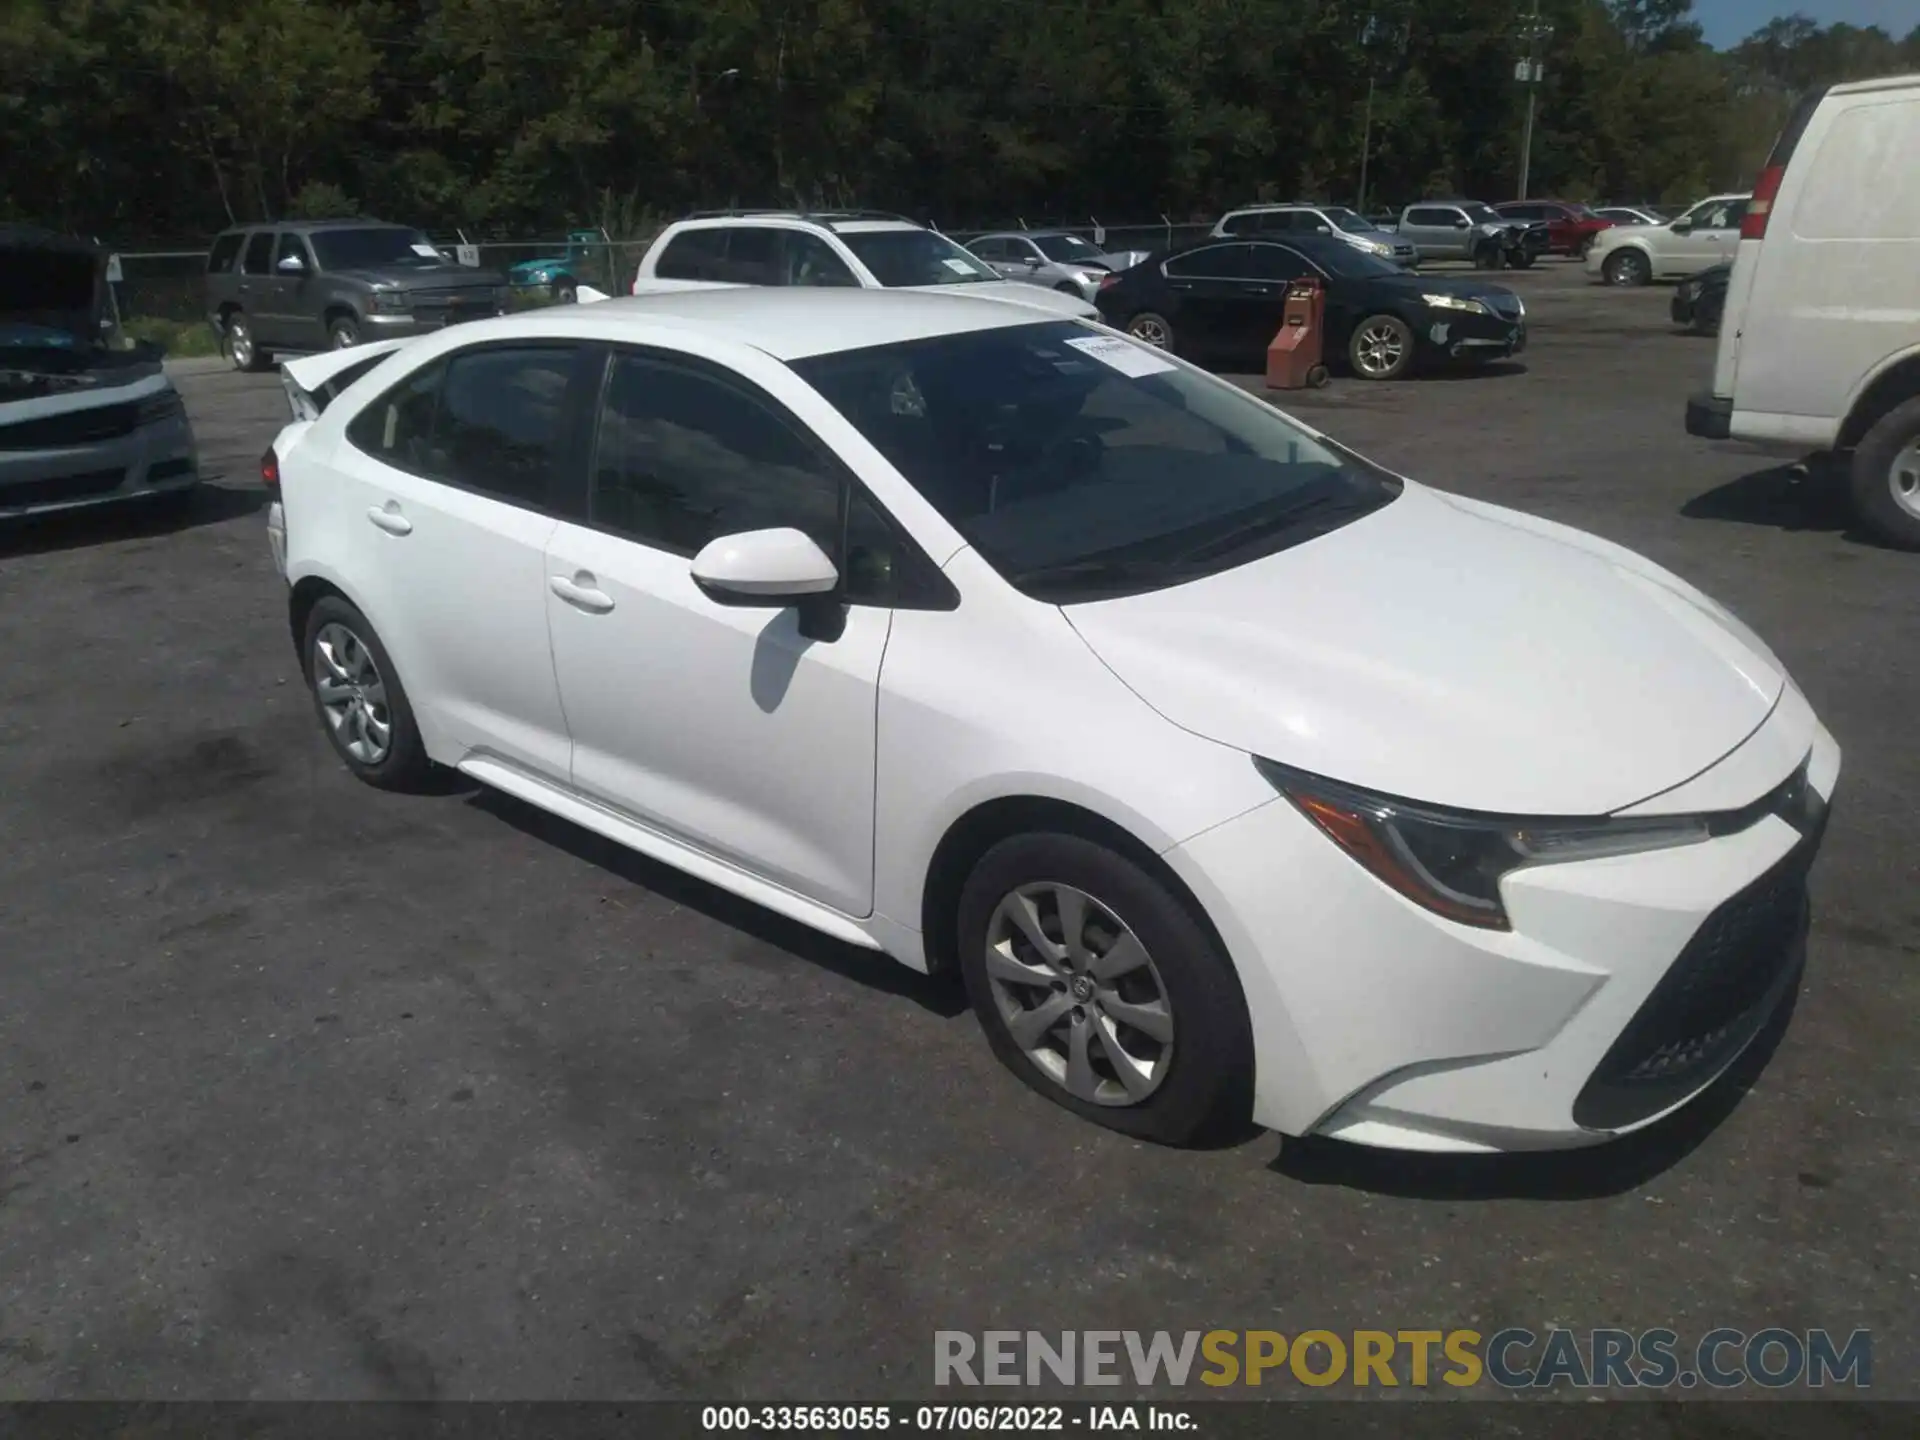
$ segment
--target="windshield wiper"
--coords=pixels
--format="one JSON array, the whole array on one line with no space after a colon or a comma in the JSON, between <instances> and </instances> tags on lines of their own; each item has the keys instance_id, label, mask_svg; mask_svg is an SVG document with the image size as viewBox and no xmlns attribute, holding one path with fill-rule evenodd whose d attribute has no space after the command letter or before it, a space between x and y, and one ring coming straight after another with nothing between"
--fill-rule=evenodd
<instances>
[{"instance_id":1,"label":"windshield wiper","mask_svg":"<svg viewBox=\"0 0 1920 1440\"><path fill-rule=\"evenodd\" d=\"M1184 564L1208 561L1232 553L1260 540L1284 533L1296 527L1309 516L1322 519L1344 514L1362 513L1373 508L1372 500L1331 492L1324 492L1289 506L1257 516L1175 556L1172 563Z\"/></svg>"},{"instance_id":2,"label":"windshield wiper","mask_svg":"<svg viewBox=\"0 0 1920 1440\"><path fill-rule=\"evenodd\" d=\"M1128 587L1141 581L1154 582L1183 567L1165 560L1093 558L1084 560L1039 566L1018 572L1009 577L1014 584L1021 587L1032 585L1047 589L1100 589L1109 586Z\"/></svg>"}]
</instances>

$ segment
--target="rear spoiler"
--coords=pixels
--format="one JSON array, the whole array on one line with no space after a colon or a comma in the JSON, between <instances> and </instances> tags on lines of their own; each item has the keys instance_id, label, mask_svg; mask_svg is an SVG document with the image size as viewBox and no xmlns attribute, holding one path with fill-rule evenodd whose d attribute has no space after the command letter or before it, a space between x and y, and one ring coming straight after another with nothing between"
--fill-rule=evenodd
<instances>
[{"instance_id":1,"label":"rear spoiler","mask_svg":"<svg viewBox=\"0 0 1920 1440\"><path fill-rule=\"evenodd\" d=\"M325 351L282 363L282 383L295 421L314 421L342 391L410 341L402 338Z\"/></svg>"}]
</instances>

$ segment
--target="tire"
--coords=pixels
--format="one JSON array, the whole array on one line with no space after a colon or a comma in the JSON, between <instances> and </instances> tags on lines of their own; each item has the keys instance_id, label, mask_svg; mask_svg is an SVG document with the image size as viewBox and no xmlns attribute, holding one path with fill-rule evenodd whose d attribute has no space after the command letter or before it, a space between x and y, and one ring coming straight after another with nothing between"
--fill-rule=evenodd
<instances>
[{"instance_id":1,"label":"tire","mask_svg":"<svg viewBox=\"0 0 1920 1440\"><path fill-rule=\"evenodd\" d=\"M1155 347L1170 351L1174 350L1174 334L1170 321L1157 312L1143 311L1132 316L1125 328L1127 333L1134 338Z\"/></svg>"},{"instance_id":2,"label":"tire","mask_svg":"<svg viewBox=\"0 0 1920 1440\"><path fill-rule=\"evenodd\" d=\"M308 618L301 651L303 672L324 732L337 755L357 778L382 790L409 791L423 787L433 770L403 687L387 652L365 617L343 598L329 595L318 600ZM387 743L379 748L378 722L384 717ZM352 719L355 708L367 717L364 724ZM339 704L329 698L329 688L343 697Z\"/></svg>"},{"instance_id":3,"label":"tire","mask_svg":"<svg viewBox=\"0 0 1920 1440\"><path fill-rule=\"evenodd\" d=\"M1920 396L1895 407L1872 427L1856 448L1851 461L1851 495L1854 512L1867 530L1880 541L1899 549L1920 550Z\"/></svg>"},{"instance_id":4,"label":"tire","mask_svg":"<svg viewBox=\"0 0 1920 1440\"><path fill-rule=\"evenodd\" d=\"M1496 243L1489 242L1476 249L1471 257L1474 268L1485 271L1496 271L1502 269L1507 261L1504 250Z\"/></svg>"},{"instance_id":5,"label":"tire","mask_svg":"<svg viewBox=\"0 0 1920 1440\"><path fill-rule=\"evenodd\" d=\"M577 304L578 294L576 282L570 277L562 276L554 280L552 293L556 304Z\"/></svg>"},{"instance_id":6,"label":"tire","mask_svg":"<svg viewBox=\"0 0 1920 1440\"><path fill-rule=\"evenodd\" d=\"M1533 252L1523 250L1515 253L1509 258L1508 263L1514 270L1525 270L1532 267L1537 257Z\"/></svg>"},{"instance_id":7,"label":"tire","mask_svg":"<svg viewBox=\"0 0 1920 1440\"><path fill-rule=\"evenodd\" d=\"M350 348L360 342L360 337L357 319L351 316L339 316L329 323L328 332L330 346L335 349Z\"/></svg>"},{"instance_id":8,"label":"tire","mask_svg":"<svg viewBox=\"0 0 1920 1440\"><path fill-rule=\"evenodd\" d=\"M271 355L260 349L254 341L250 323L244 311L236 310L227 317L223 341L223 347L233 368L244 373L258 373L269 369L272 364Z\"/></svg>"},{"instance_id":9,"label":"tire","mask_svg":"<svg viewBox=\"0 0 1920 1440\"><path fill-rule=\"evenodd\" d=\"M1083 1118L1144 1140L1179 1146L1248 1120L1253 1062L1251 1030L1237 976L1202 923L1167 887L1130 860L1093 841L1060 833L1031 833L1004 840L982 856L962 890L957 910L959 956L969 998L996 1056L1031 1088ZM1027 964L1041 956L1013 915L1025 896L1045 938L1055 941L1063 934L1059 896L1078 897L1084 913L1079 961L1056 942L1057 961ZM1142 959L1122 973L1099 978L1100 961L1121 951L1129 932ZM1013 1024L1044 1009L1058 1017L1021 1040ZM1122 1009L1164 1035L1164 1041L1118 1017ZM1010 977L1017 967L1023 974L1060 977L1042 985Z\"/></svg>"},{"instance_id":10,"label":"tire","mask_svg":"<svg viewBox=\"0 0 1920 1440\"><path fill-rule=\"evenodd\" d=\"M1416 341L1412 328L1403 320L1393 314L1379 313L1365 318L1354 327L1348 346L1348 361L1355 375L1366 380L1386 381L1401 378L1411 369L1415 359Z\"/></svg>"},{"instance_id":11,"label":"tire","mask_svg":"<svg viewBox=\"0 0 1920 1440\"><path fill-rule=\"evenodd\" d=\"M1639 250L1630 248L1617 251L1607 257L1602 266L1603 277L1608 284L1622 287L1643 286L1651 282L1651 266L1646 256Z\"/></svg>"}]
</instances>

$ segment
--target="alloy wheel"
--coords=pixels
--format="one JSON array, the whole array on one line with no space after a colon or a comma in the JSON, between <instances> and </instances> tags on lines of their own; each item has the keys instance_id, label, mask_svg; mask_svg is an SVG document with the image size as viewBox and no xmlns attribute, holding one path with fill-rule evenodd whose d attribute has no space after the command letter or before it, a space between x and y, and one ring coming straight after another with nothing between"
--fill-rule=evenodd
<instances>
[{"instance_id":1,"label":"alloy wheel","mask_svg":"<svg viewBox=\"0 0 1920 1440\"><path fill-rule=\"evenodd\" d=\"M1148 315L1135 318L1128 327L1128 332L1132 337L1156 348L1165 349L1169 347L1171 338L1167 327L1157 316Z\"/></svg>"},{"instance_id":2,"label":"alloy wheel","mask_svg":"<svg viewBox=\"0 0 1920 1440\"><path fill-rule=\"evenodd\" d=\"M1370 378L1391 375L1402 362L1407 342L1402 327L1386 320L1377 320L1367 324L1356 337L1353 352L1354 365Z\"/></svg>"},{"instance_id":3,"label":"alloy wheel","mask_svg":"<svg viewBox=\"0 0 1920 1440\"><path fill-rule=\"evenodd\" d=\"M251 366L253 359L253 344L249 330L244 321L236 318L228 323L228 342L233 363L237 368L245 369Z\"/></svg>"},{"instance_id":4,"label":"alloy wheel","mask_svg":"<svg viewBox=\"0 0 1920 1440\"><path fill-rule=\"evenodd\" d=\"M392 723L385 682L372 655L362 640L344 625L336 622L323 626L315 637L312 668L315 691L336 741L347 754L366 766L378 765L386 758L392 746Z\"/></svg>"},{"instance_id":5,"label":"alloy wheel","mask_svg":"<svg viewBox=\"0 0 1920 1440\"><path fill-rule=\"evenodd\" d=\"M1896 454L1889 470L1888 480L1891 495L1896 506L1914 519L1920 520L1920 438L1916 438Z\"/></svg>"},{"instance_id":6,"label":"alloy wheel","mask_svg":"<svg viewBox=\"0 0 1920 1440\"><path fill-rule=\"evenodd\" d=\"M1174 1018L1167 990L1145 946L1123 921L1092 895L1070 886L1050 882L1025 885L1002 897L987 925L985 967L994 1005L1011 1038L1042 1073L1079 1100L1105 1106L1137 1105L1151 1096L1165 1079L1174 1050Z\"/></svg>"}]
</instances>

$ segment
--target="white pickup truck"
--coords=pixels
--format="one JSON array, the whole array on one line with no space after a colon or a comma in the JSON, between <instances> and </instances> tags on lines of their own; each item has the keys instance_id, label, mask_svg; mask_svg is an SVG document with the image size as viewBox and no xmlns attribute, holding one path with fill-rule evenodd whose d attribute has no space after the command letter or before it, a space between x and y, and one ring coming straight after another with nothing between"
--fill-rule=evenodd
<instances>
[{"instance_id":1,"label":"white pickup truck","mask_svg":"<svg viewBox=\"0 0 1920 1440\"><path fill-rule=\"evenodd\" d=\"M829 286L950 290L964 285L971 292L1059 315L1098 319L1096 307L1077 295L1005 280L987 264L937 232L899 216L870 212L739 211L697 215L667 226L643 257L632 285L633 295L725 286Z\"/></svg>"}]
</instances>

